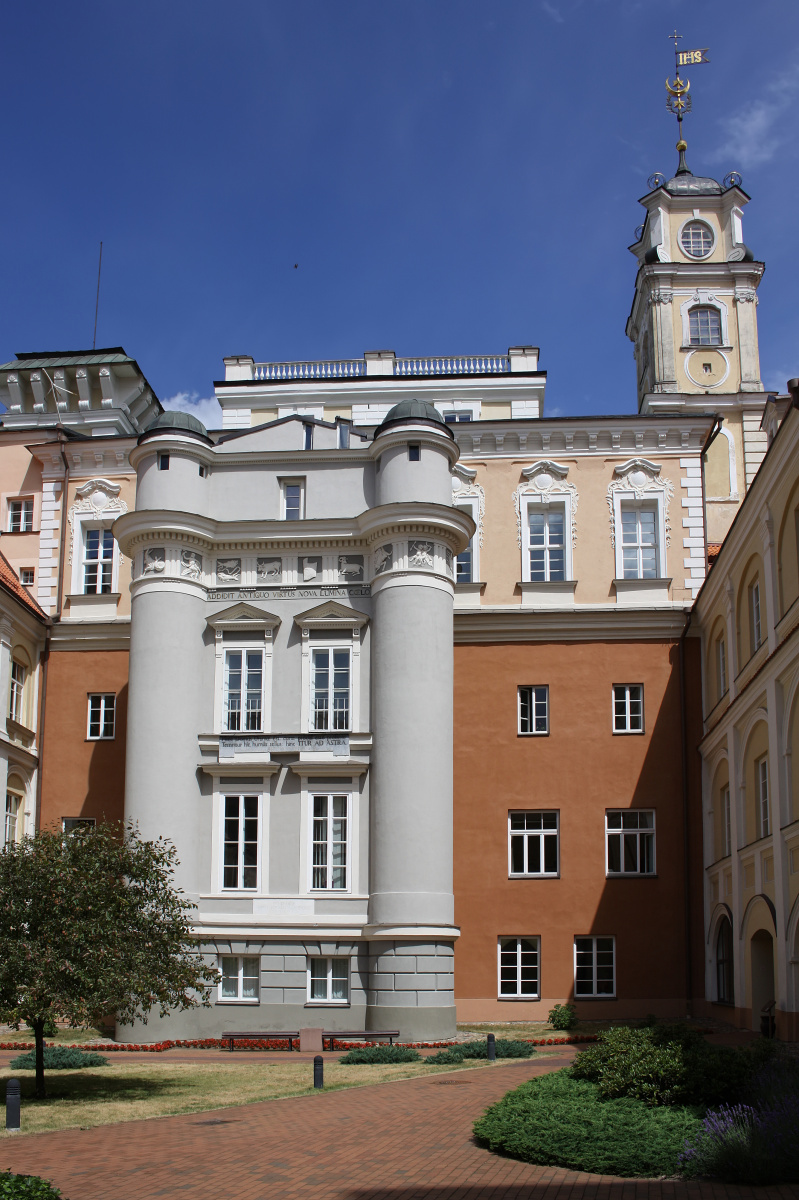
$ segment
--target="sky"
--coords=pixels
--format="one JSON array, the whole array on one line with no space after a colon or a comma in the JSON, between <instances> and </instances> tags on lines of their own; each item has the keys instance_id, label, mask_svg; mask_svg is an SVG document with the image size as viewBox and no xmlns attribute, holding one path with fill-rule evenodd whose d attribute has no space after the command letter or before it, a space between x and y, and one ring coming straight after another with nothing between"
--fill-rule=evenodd
<instances>
[{"instance_id":1,"label":"sky","mask_svg":"<svg viewBox=\"0 0 799 1200\"><path fill-rule=\"evenodd\" d=\"M637 265L629 252L650 173L676 169L676 120L665 110L665 77L674 71L672 29L683 34L683 48L709 47L710 62L690 71L694 108L685 123L689 164L696 175L740 171L752 201L745 212L744 239L766 266L758 310L762 376L766 388L780 391L799 370L799 223L795 217L799 180L799 5L796 0L314 0L133 0L129 3L42 0L6 9L0 103L5 119L5 183L0 191L3 285L0 291L0 362L24 351L87 349L93 342L99 242L104 242L96 345L121 346L135 357L164 406L189 408L211 426L220 425L212 381L224 377L223 356L248 353L258 361L360 357L367 349L392 349L399 355L504 353L510 345L535 344L548 377L545 413L551 416L636 411L633 345L625 336Z\"/></svg>"}]
</instances>

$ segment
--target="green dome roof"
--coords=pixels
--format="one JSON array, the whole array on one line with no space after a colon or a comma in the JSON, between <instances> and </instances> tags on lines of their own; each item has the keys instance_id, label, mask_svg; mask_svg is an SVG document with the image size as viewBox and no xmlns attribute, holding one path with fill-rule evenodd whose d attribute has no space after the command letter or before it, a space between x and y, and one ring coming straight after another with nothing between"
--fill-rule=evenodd
<instances>
[{"instance_id":1,"label":"green dome roof","mask_svg":"<svg viewBox=\"0 0 799 1200\"><path fill-rule=\"evenodd\" d=\"M380 428L397 421L404 420L422 420L431 421L448 428L443 418L435 407L427 401L416 399L406 399L392 407L381 424Z\"/></svg>"},{"instance_id":2,"label":"green dome roof","mask_svg":"<svg viewBox=\"0 0 799 1200\"><path fill-rule=\"evenodd\" d=\"M191 414L181 411L163 411L146 429L144 433L149 434L165 430L174 430L198 435L207 438L207 430L200 420Z\"/></svg>"}]
</instances>

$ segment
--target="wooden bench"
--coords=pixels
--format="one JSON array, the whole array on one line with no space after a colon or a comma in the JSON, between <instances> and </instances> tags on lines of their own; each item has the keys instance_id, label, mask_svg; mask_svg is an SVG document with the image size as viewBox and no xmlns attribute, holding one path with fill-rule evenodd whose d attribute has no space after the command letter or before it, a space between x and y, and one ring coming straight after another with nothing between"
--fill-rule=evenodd
<instances>
[{"instance_id":1,"label":"wooden bench","mask_svg":"<svg viewBox=\"0 0 799 1200\"><path fill-rule=\"evenodd\" d=\"M299 1031L237 1032L223 1032L220 1036L220 1040L229 1042L229 1051L234 1051L234 1041L279 1040L288 1040L289 1050L293 1051L293 1040L299 1039L300 1035Z\"/></svg>"},{"instance_id":2,"label":"wooden bench","mask_svg":"<svg viewBox=\"0 0 799 1200\"><path fill-rule=\"evenodd\" d=\"M329 1042L328 1049L332 1051L335 1041L359 1040L370 1041L388 1037L390 1045L393 1045L393 1039L400 1036L400 1030L386 1031L370 1030L366 1031L350 1031L322 1032L323 1049L326 1038Z\"/></svg>"}]
</instances>

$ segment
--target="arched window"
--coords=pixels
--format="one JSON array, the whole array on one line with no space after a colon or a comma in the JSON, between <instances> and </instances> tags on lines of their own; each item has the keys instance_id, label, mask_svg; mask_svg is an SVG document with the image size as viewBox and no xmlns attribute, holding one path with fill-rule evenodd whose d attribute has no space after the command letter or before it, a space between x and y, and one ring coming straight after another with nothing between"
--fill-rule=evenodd
<instances>
[{"instance_id":1,"label":"arched window","mask_svg":"<svg viewBox=\"0 0 799 1200\"><path fill-rule=\"evenodd\" d=\"M716 943L716 979L717 1003L734 1004L733 955L732 926L729 920L725 915L719 925Z\"/></svg>"},{"instance_id":2,"label":"arched window","mask_svg":"<svg viewBox=\"0 0 799 1200\"><path fill-rule=\"evenodd\" d=\"M721 345L721 319L718 309L705 306L697 306L689 310L689 340L691 346L710 346Z\"/></svg>"},{"instance_id":3,"label":"arched window","mask_svg":"<svg viewBox=\"0 0 799 1200\"><path fill-rule=\"evenodd\" d=\"M697 259L705 258L712 250L714 241L712 232L709 226L701 221L694 220L687 223L683 228L680 235L680 241L682 249L687 256Z\"/></svg>"},{"instance_id":4,"label":"arched window","mask_svg":"<svg viewBox=\"0 0 799 1200\"><path fill-rule=\"evenodd\" d=\"M20 840L23 832L24 808L24 785L21 779L13 775L8 778L6 789L6 797L3 833L3 845L9 845Z\"/></svg>"}]
</instances>

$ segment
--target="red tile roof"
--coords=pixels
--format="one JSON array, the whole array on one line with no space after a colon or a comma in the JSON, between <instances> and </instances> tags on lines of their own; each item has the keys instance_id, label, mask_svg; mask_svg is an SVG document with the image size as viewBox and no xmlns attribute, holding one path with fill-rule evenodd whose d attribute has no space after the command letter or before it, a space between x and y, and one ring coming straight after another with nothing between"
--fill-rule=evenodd
<instances>
[{"instance_id":1,"label":"red tile roof","mask_svg":"<svg viewBox=\"0 0 799 1200\"><path fill-rule=\"evenodd\" d=\"M31 611L38 618L46 620L47 616L30 594L27 588L21 583L20 578L0 551L0 586L13 595Z\"/></svg>"},{"instance_id":2,"label":"red tile roof","mask_svg":"<svg viewBox=\"0 0 799 1200\"><path fill-rule=\"evenodd\" d=\"M721 542L716 543L712 542L708 542L707 549L708 565L711 566L715 563L722 546Z\"/></svg>"}]
</instances>

